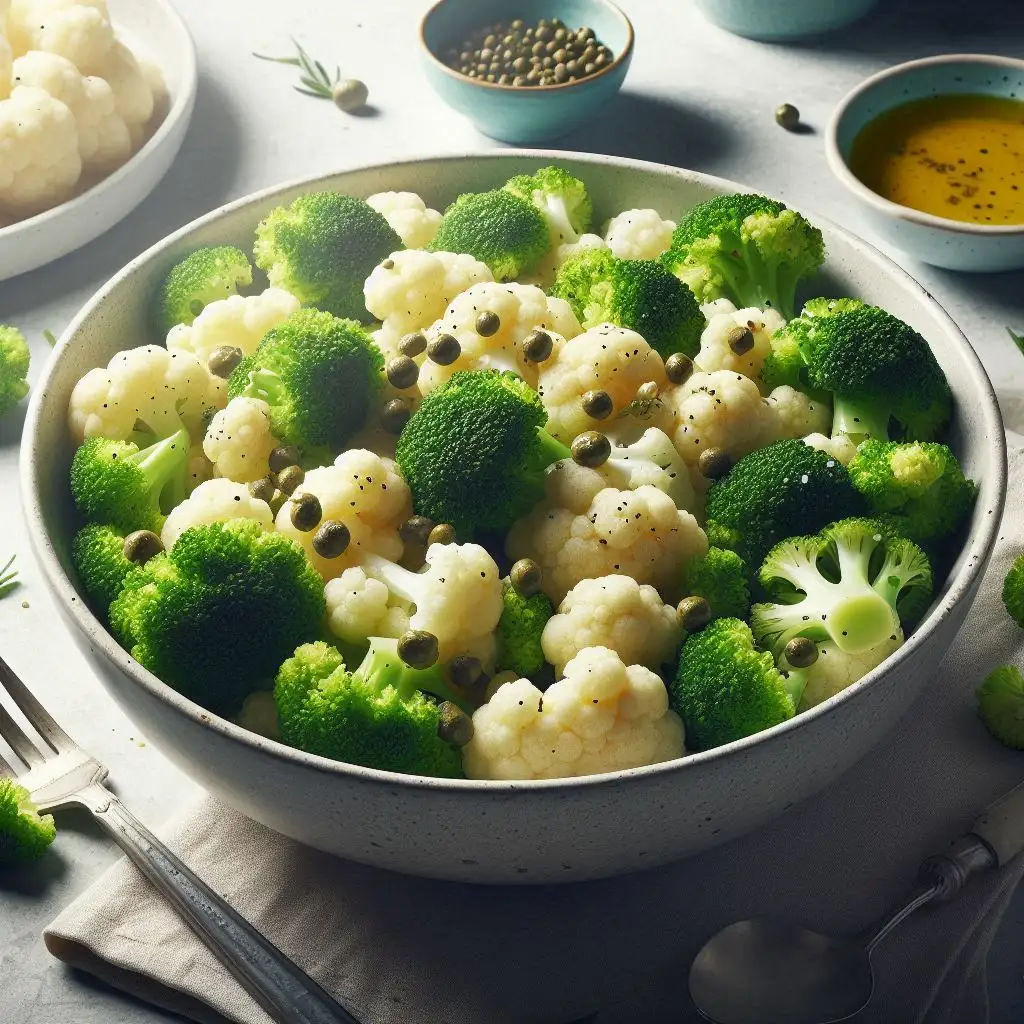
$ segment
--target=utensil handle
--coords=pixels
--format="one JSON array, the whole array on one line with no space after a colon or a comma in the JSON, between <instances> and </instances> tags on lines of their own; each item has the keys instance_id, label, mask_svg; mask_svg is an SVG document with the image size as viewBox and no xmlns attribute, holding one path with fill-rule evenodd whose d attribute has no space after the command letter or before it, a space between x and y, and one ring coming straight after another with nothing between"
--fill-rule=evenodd
<instances>
[{"instance_id":1,"label":"utensil handle","mask_svg":"<svg viewBox=\"0 0 1024 1024\"><path fill-rule=\"evenodd\" d=\"M277 1024L361 1024L198 877L155 836L112 794L102 786L94 785L81 801L108 830L130 859L169 901L193 930Z\"/></svg>"},{"instance_id":2,"label":"utensil handle","mask_svg":"<svg viewBox=\"0 0 1024 1024\"><path fill-rule=\"evenodd\" d=\"M979 816L972 827L971 832L981 838L992 850L1000 867L1024 850L1024 782L1008 793L998 799Z\"/></svg>"}]
</instances>

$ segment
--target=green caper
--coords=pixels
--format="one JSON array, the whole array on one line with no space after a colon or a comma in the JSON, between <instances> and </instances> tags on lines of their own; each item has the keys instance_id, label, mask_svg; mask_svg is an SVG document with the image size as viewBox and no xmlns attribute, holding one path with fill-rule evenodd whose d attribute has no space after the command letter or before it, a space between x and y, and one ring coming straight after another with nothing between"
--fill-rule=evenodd
<instances>
[{"instance_id":1,"label":"green caper","mask_svg":"<svg viewBox=\"0 0 1024 1024\"><path fill-rule=\"evenodd\" d=\"M797 669L808 668L816 662L819 652L817 644L808 637L796 637L787 643L784 649L784 656L789 665Z\"/></svg>"},{"instance_id":2,"label":"green caper","mask_svg":"<svg viewBox=\"0 0 1024 1024\"><path fill-rule=\"evenodd\" d=\"M438 739L458 747L462 747L469 743L475 733L472 719L455 704L449 701L444 701L438 706L439 720L437 730Z\"/></svg>"},{"instance_id":3,"label":"green caper","mask_svg":"<svg viewBox=\"0 0 1024 1024\"><path fill-rule=\"evenodd\" d=\"M271 477L267 476L248 484L248 490L253 499L257 500L261 500L269 503L274 494L276 487L275 481Z\"/></svg>"},{"instance_id":4,"label":"green caper","mask_svg":"<svg viewBox=\"0 0 1024 1024\"><path fill-rule=\"evenodd\" d=\"M289 465L276 474L276 481L278 489L287 495L291 495L296 488L304 482L305 475L301 467L294 465Z\"/></svg>"},{"instance_id":5,"label":"green caper","mask_svg":"<svg viewBox=\"0 0 1024 1024\"><path fill-rule=\"evenodd\" d=\"M344 523L334 520L326 520L321 523L317 529L312 541L313 550L324 559L335 559L345 552L351 540L351 535L349 529Z\"/></svg>"},{"instance_id":6,"label":"green caper","mask_svg":"<svg viewBox=\"0 0 1024 1024\"><path fill-rule=\"evenodd\" d=\"M775 110L775 119L777 123L787 131L792 131L796 130L800 123L800 112L796 107L788 103L784 103Z\"/></svg>"},{"instance_id":7,"label":"green caper","mask_svg":"<svg viewBox=\"0 0 1024 1024\"><path fill-rule=\"evenodd\" d=\"M270 507L273 516L276 518L282 508L289 499L287 495L279 489L274 491L268 503Z\"/></svg>"},{"instance_id":8,"label":"green caper","mask_svg":"<svg viewBox=\"0 0 1024 1024\"><path fill-rule=\"evenodd\" d=\"M429 541L429 537L436 524L432 519L424 516L414 515L401 524L399 531L399 535L403 543L427 545Z\"/></svg>"},{"instance_id":9,"label":"green caper","mask_svg":"<svg viewBox=\"0 0 1024 1024\"><path fill-rule=\"evenodd\" d=\"M323 515L321 503L314 493L305 492L297 497L291 497L291 503L290 520L294 528L302 532L309 532L315 529L320 523Z\"/></svg>"},{"instance_id":10,"label":"green caper","mask_svg":"<svg viewBox=\"0 0 1024 1024\"><path fill-rule=\"evenodd\" d=\"M457 339L451 334L443 333L430 340L426 349L427 357L438 365L447 366L455 362L461 354L461 346Z\"/></svg>"},{"instance_id":11,"label":"green caper","mask_svg":"<svg viewBox=\"0 0 1024 1024\"><path fill-rule=\"evenodd\" d=\"M493 311L485 310L478 315L475 324L476 333L483 338L491 337L497 333L501 326L500 318Z\"/></svg>"},{"instance_id":12,"label":"green caper","mask_svg":"<svg viewBox=\"0 0 1024 1024\"><path fill-rule=\"evenodd\" d=\"M528 598L538 593L541 589L543 578L542 571L539 565L531 559L523 558L514 563L509 574L509 581L514 590L522 597Z\"/></svg>"},{"instance_id":13,"label":"green caper","mask_svg":"<svg viewBox=\"0 0 1024 1024\"><path fill-rule=\"evenodd\" d=\"M607 461L611 453L611 445L607 436L599 431L586 431L575 437L570 446L572 458L578 465L589 468L597 468Z\"/></svg>"},{"instance_id":14,"label":"green caper","mask_svg":"<svg viewBox=\"0 0 1024 1024\"><path fill-rule=\"evenodd\" d=\"M687 632L695 632L701 629L711 621L711 609L706 599L699 596L689 596L680 601L677 607L677 619L681 627Z\"/></svg>"},{"instance_id":15,"label":"green caper","mask_svg":"<svg viewBox=\"0 0 1024 1024\"><path fill-rule=\"evenodd\" d=\"M397 389L401 390L413 387L417 382L419 374L419 367L408 355L399 355L389 360L386 367L385 373L390 384Z\"/></svg>"},{"instance_id":16,"label":"green caper","mask_svg":"<svg viewBox=\"0 0 1024 1024\"><path fill-rule=\"evenodd\" d=\"M596 420L603 420L610 416L614 409L614 404L610 395L605 390L591 390L584 393L581 399L581 403L584 413L589 417Z\"/></svg>"},{"instance_id":17,"label":"green caper","mask_svg":"<svg viewBox=\"0 0 1024 1024\"><path fill-rule=\"evenodd\" d=\"M403 355L413 358L418 356L425 352L427 345L427 341L424 335L420 332L413 332L403 336L398 346L399 352Z\"/></svg>"},{"instance_id":18,"label":"green caper","mask_svg":"<svg viewBox=\"0 0 1024 1024\"><path fill-rule=\"evenodd\" d=\"M677 352L668 357L665 363L666 375L671 383L677 385L684 383L692 375L694 368L693 360L688 356Z\"/></svg>"},{"instance_id":19,"label":"green caper","mask_svg":"<svg viewBox=\"0 0 1024 1024\"><path fill-rule=\"evenodd\" d=\"M159 536L154 532L147 530L138 530L127 535L124 539L123 551L126 559L135 564L143 564L164 550L164 546Z\"/></svg>"},{"instance_id":20,"label":"green caper","mask_svg":"<svg viewBox=\"0 0 1024 1024\"><path fill-rule=\"evenodd\" d=\"M738 355L743 355L752 350L755 344L755 339L752 331L749 326L743 325L736 325L731 327L726 337L727 342L732 352Z\"/></svg>"},{"instance_id":21,"label":"green caper","mask_svg":"<svg viewBox=\"0 0 1024 1024\"><path fill-rule=\"evenodd\" d=\"M485 675L481 662L477 657L463 655L455 658L449 663L449 676L453 684L464 689L470 689L482 681Z\"/></svg>"},{"instance_id":22,"label":"green caper","mask_svg":"<svg viewBox=\"0 0 1024 1024\"><path fill-rule=\"evenodd\" d=\"M361 81L353 79L339 81L332 89L332 99L336 106L344 112L352 112L365 107L368 99L368 87Z\"/></svg>"},{"instance_id":23,"label":"green caper","mask_svg":"<svg viewBox=\"0 0 1024 1024\"><path fill-rule=\"evenodd\" d=\"M710 447L702 452L698 458L698 470L706 479L717 480L726 475L732 467L732 459L723 449L716 447Z\"/></svg>"},{"instance_id":24,"label":"green caper","mask_svg":"<svg viewBox=\"0 0 1024 1024\"><path fill-rule=\"evenodd\" d=\"M437 637L432 633L422 630L409 630L399 638L397 647L399 656L404 663L415 669L428 669L437 662L439 649Z\"/></svg>"},{"instance_id":25,"label":"green caper","mask_svg":"<svg viewBox=\"0 0 1024 1024\"><path fill-rule=\"evenodd\" d=\"M456 532L454 528L451 524L443 523L434 526L429 533L427 539L428 546L435 544L447 544L454 543L456 536Z\"/></svg>"},{"instance_id":26,"label":"green caper","mask_svg":"<svg viewBox=\"0 0 1024 1024\"><path fill-rule=\"evenodd\" d=\"M553 349L553 339L549 333L540 329L535 329L525 336L521 342L521 346L524 356L532 362L543 362L551 356Z\"/></svg>"},{"instance_id":27,"label":"green caper","mask_svg":"<svg viewBox=\"0 0 1024 1024\"><path fill-rule=\"evenodd\" d=\"M300 452L296 446L289 445L276 447L270 454L268 464L272 473L279 473L291 466L298 466L301 460Z\"/></svg>"},{"instance_id":28,"label":"green caper","mask_svg":"<svg viewBox=\"0 0 1024 1024\"><path fill-rule=\"evenodd\" d=\"M407 403L398 397L387 402L382 411L380 421L384 430L395 435L400 434L411 416L411 412Z\"/></svg>"},{"instance_id":29,"label":"green caper","mask_svg":"<svg viewBox=\"0 0 1024 1024\"><path fill-rule=\"evenodd\" d=\"M380 265L382 269L389 271L395 268L395 261L389 258L383 261Z\"/></svg>"},{"instance_id":30,"label":"green caper","mask_svg":"<svg viewBox=\"0 0 1024 1024\"><path fill-rule=\"evenodd\" d=\"M223 345L214 349L208 360L208 368L211 374L222 379L228 379L243 359L244 355L241 349L235 346Z\"/></svg>"}]
</instances>

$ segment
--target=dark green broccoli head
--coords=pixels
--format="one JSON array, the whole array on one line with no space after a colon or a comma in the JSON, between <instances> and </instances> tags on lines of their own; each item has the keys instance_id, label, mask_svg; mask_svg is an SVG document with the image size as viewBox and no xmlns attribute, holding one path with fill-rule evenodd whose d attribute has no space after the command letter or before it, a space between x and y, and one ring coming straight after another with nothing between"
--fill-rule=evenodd
<instances>
[{"instance_id":1,"label":"dark green broccoli head","mask_svg":"<svg viewBox=\"0 0 1024 1024\"><path fill-rule=\"evenodd\" d=\"M409 668L398 658L396 641L374 638L360 666L350 673L337 650L322 641L302 646L280 667L274 689L282 740L298 749L351 764L407 774L454 778L462 777L460 749L440 737L441 711L437 702L423 695L433 692L434 684L442 682L439 667L421 671Z\"/></svg>"},{"instance_id":2,"label":"dark green broccoli head","mask_svg":"<svg viewBox=\"0 0 1024 1024\"><path fill-rule=\"evenodd\" d=\"M440 228L430 246L430 250L470 254L488 266L498 282L512 280L534 268L546 254L551 245L548 227L543 216L530 202L504 189L461 195L445 212Z\"/></svg>"},{"instance_id":3,"label":"dark green broccoli head","mask_svg":"<svg viewBox=\"0 0 1024 1024\"><path fill-rule=\"evenodd\" d=\"M955 532L962 524L972 508L977 491L976 485L964 475L955 456L947 446L931 442L899 443L869 439L861 444L847 467L854 485L866 498L871 514L889 523L901 534L921 544L930 544Z\"/></svg>"},{"instance_id":4,"label":"dark green broccoli head","mask_svg":"<svg viewBox=\"0 0 1024 1024\"><path fill-rule=\"evenodd\" d=\"M824 263L824 246L821 232L799 214L777 201L755 194L721 195L694 207L676 228L670 248L661 258L661 262L690 287L702 303L722 297L728 298L741 308L771 306L788 319L794 315L797 285Z\"/></svg>"},{"instance_id":5,"label":"dark green broccoli head","mask_svg":"<svg viewBox=\"0 0 1024 1024\"><path fill-rule=\"evenodd\" d=\"M544 496L544 471L552 462L571 456L568 448L553 439L543 429L547 417L537 393L513 374L490 371L464 371L455 374L441 387L427 395L404 428L397 444L396 459L411 489L416 512L438 522L451 523L461 538L468 538L478 531L502 531L527 512Z\"/></svg>"},{"instance_id":6,"label":"dark green broccoli head","mask_svg":"<svg viewBox=\"0 0 1024 1024\"><path fill-rule=\"evenodd\" d=\"M776 668L772 654L757 651L749 626L738 618L719 618L687 639L682 647L678 667L669 687L671 707L683 718L687 748L698 751L713 748L778 725L794 716L795 710L783 676Z\"/></svg>"},{"instance_id":7,"label":"dark green broccoli head","mask_svg":"<svg viewBox=\"0 0 1024 1024\"><path fill-rule=\"evenodd\" d=\"M27 790L10 778L0 777L0 868L16 867L39 859L55 838L56 832L54 821L51 815L40 815Z\"/></svg>"},{"instance_id":8,"label":"dark green broccoli head","mask_svg":"<svg viewBox=\"0 0 1024 1024\"><path fill-rule=\"evenodd\" d=\"M925 339L907 324L881 308L850 299L835 300L819 299L808 302L800 316L774 335L771 346L780 355L768 357L763 373L765 384L791 383L795 373L798 387L816 394L831 393L834 397L833 434L845 433L856 441L868 438L929 441L945 426L951 416L952 400L948 382Z\"/></svg>"},{"instance_id":9,"label":"dark green broccoli head","mask_svg":"<svg viewBox=\"0 0 1024 1024\"><path fill-rule=\"evenodd\" d=\"M990 672L976 692L979 713L986 727L992 736L1009 748L1024 751L1024 677L1015 665L1002 665Z\"/></svg>"},{"instance_id":10,"label":"dark green broccoli head","mask_svg":"<svg viewBox=\"0 0 1024 1024\"><path fill-rule=\"evenodd\" d=\"M229 380L228 393L231 398L241 395L259 398L269 403L272 432L285 443L298 446L310 463L328 461L346 448L347 442L364 424L383 383L383 357L362 326L352 320L342 320L326 312L309 309L296 312L266 333L255 352L241 361Z\"/></svg>"},{"instance_id":11,"label":"dark green broccoli head","mask_svg":"<svg viewBox=\"0 0 1024 1024\"><path fill-rule=\"evenodd\" d=\"M29 389L27 379L30 363L30 350L24 337L16 328L0 325L0 417L4 416L27 396Z\"/></svg>"},{"instance_id":12,"label":"dark green broccoli head","mask_svg":"<svg viewBox=\"0 0 1024 1024\"><path fill-rule=\"evenodd\" d=\"M657 261L617 259L608 249L595 248L582 251L567 261L560 269L550 293L568 301L585 330L606 322L636 331L665 358L677 351L692 357L698 352L705 319L693 294L686 285Z\"/></svg>"},{"instance_id":13,"label":"dark green broccoli head","mask_svg":"<svg viewBox=\"0 0 1024 1024\"><path fill-rule=\"evenodd\" d=\"M731 550L711 546L705 554L692 557L687 563L684 570L684 590L687 595L703 597L710 605L712 618L729 617L743 619L747 617L750 606L749 570L738 554Z\"/></svg>"},{"instance_id":14,"label":"dark green broccoli head","mask_svg":"<svg viewBox=\"0 0 1024 1024\"><path fill-rule=\"evenodd\" d=\"M187 432L182 430L142 450L133 443L97 437L87 439L77 450L72 462L70 477L71 492L77 508L86 521L114 526L126 532L143 529L159 532L164 520L164 509L168 510L185 498L187 467L190 442Z\"/></svg>"},{"instance_id":15,"label":"dark green broccoli head","mask_svg":"<svg viewBox=\"0 0 1024 1024\"><path fill-rule=\"evenodd\" d=\"M1004 605L1008 613L1020 627L1024 629L1024 554L1022 554L1014 562L1004 580L1002 595Z\"/></svg>"},{"instance_id":16,"label":"dark green broccoli head","mask_svg":"<svg viewBox=\"0 0 1024 1024\"><path fill-rule=\"evenodd\" d=\"M91 608L105 618L109 608L120 592L126 578L135 566L124 554L124 534L108 525L88 524L74 536L71 553L72 562Z\"/></svg>"},{"instance_id":17,"label":"dark green broccoli head","mask_svg":"<svg viewBox=\"0 0 1024 1024\"><path fill-rule=\"evenodd\" d=\"M864 500L852 485L848 472L836 459L795 439L788 439L771 444L740 459L727 476L713 484L708 493L706 510L708 538L711 544L736 551L753 572L771 547L783 538L816 532L830 522L864 513Z\"/></svg>"},{"instance_id":18,"label":"dark green broccoli head","mask_svg":"<svg viewBox=\"0 0 1024 1024\"><path fill-rule=\"evenodd\" d=\"M304 304L365 323L373 319L366 309L363 294L364 283L376 265L405 246L382 215L360 199L334 192L304 194L287 206L274 209L257 227L254 254L257 265L265 271L271 283L293 294Z\"/></svg>"},{"instance_id":19,"label":"dark green broccoli head","mask_svg":"<svg viewBox=\"0 0 1024 1024\"><path fill-rule=\"evenodd\" d=\"M120 643L141 664L185 696L219 715L235 715L248 693L270 683L277 668L302 643L317 636L325 609L323 582L297 544L251 520L234 520L186 529L170 552L159 554L129 574L120 594L110 607L111 626Z\"/></svg>"},{"instance_id":20,"label":"dark green broccoli head","mask_svg":"<svg viewBox=\"0 0 1024 1024\"><path fill-rule=\"evenodd\" d=\"M152 318L157 334L162 338L177 324L191 324L208 304L237 294L238 288L252 285L252 267L245 252L230 246L200 248L173 266L158 290L153 307Z\"/></svg>"},{"instance_id":21,"label":"dark green broccoli head","mask_svg":"<svg viewBox=\"0 0 1024 1024\"><path fill-rule=\"evenodd\" d=\"M502 580L504 606L498 625L497 635L498 643L497 671L513 671L520 677L529 677L540 671L546 662L541 643L541 637L547 622L554 613L553 605L545 593L539 592L529 597L522 596L506 578Z\"/></svg>"},{"instance_id":22,"label":"dark green broccoli head","mask_svg":"<svg viewBox=\"0 0 1024 1024\"><path fill-rule=\"evenodd\" d=\"M593 213L592 203L584 183L561 168L554 166L540 168L534 175L517 175L510 179L503 188L531 204L541 213L548 225L553 245L573 243L583 234L590 231Z\"/></svg>"}]
</instances>

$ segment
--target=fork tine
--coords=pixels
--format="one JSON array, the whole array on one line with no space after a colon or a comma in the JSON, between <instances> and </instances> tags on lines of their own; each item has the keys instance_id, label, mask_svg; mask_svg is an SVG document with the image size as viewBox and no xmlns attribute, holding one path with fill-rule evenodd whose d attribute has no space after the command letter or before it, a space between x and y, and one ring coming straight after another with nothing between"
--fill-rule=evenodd
<instances>
[{"instance_id":1,"label":"fork tine","mask_svg":"<svg viewBox=\"0 0 1024 1024\"><path fill-rule=\"evenodd\" d=\"M0 685L7 690L15 704L54 752L59 752L63 749L73 748L75 744L33 695L0 655Z\"/></svg>"},{"instance_id":2,"label":"fork tine","mask_svg":"<svg viewBox=\"0 0 1024 1024\"><path fill-rule=\"evenodd\" d=\"M18 724L0 704L0 735L8 744L17 756L23 763L29 769L43 762L43 755ZM13 765L14 771L17 775L17 766Z\"/></svg>"}]
</instances>

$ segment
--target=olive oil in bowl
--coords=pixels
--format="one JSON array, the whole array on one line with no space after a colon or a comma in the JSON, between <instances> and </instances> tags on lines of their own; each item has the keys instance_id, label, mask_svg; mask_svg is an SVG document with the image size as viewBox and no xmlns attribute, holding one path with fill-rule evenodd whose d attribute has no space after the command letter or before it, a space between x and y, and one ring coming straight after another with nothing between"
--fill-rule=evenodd
<instances>
[{"instance_id":1,"label":"olive oil in bowl","mask_svg":"<svg viewBox=\"0 0 1024 1024\"><path fill-rule=\"evenodd\" d=\"M976 94L950 94L911 101L883 113L866 124L855 137L849 156L849 169L865 186L892 202L939 217L985 226L1024 225L1024 101Z\"/></svg>"}]
</instances>

